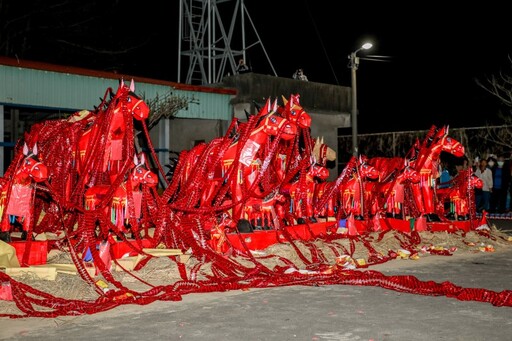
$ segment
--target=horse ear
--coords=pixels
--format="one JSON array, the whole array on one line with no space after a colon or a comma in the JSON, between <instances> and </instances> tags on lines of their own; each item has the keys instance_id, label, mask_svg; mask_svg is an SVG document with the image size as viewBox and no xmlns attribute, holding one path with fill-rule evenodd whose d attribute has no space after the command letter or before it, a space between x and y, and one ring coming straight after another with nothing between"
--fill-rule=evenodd
<instances>
[{"instance_id":1,"label":"horse ear","mask_svg":"<svg viewBox=\"0 0 512 341\"><path fill-rule=\"evenodd\" d=\"M294 101L294 104L300 105L300 94L294 94L296 95L292 95L292 98L294 99L293 103Z\"/></svg>"},{"instance_id":2,"label":"horse ear","mask_svg":"<svg viewBox=\"0 0 512 341\"><path fill-rule=\"evenodd\" d=\"M278 108L277 102L277 98L276 98L273 103L272 110L272 112L277 112L277 106Z\"/></svg>"},{"instance_id":3,"label":"horse ear","mask_svg":"<svg viewBox=\"0 0 512 341\"><path fill-rule=\"evenodd\" d=\"M264 108L259 114L263 115L263 116L268 114L270 111L270 106L271 106L270 102L270 98L267 98L267 100L265 104Z\"/></svg>"},{"instance_id":4,"label":"horse ear","mask_svg":"<svg viewBox=\"0 0 512 341\"><path fill-rule=\"evenodd\" d=\"M143 152L140 157L140 165L146 164L145 163L145 155Z\"/></svg>"},{"instance_id":5,"label":"horse ear","mask_svg":"<svg viewBox=\"0 0 512 341\"><path fill-rule=\"evenodd\" d=\"M253 103L255 107L257 112L260 112L261 108L256 101L253 101Z\"/></svg>"},{"instance_id":6,"label":"horse ear","mask_svg":"<svg viewBox=\"0 0 512 341\"><path fill-rule=\"evenodd\" d=\"M135 85L134 80L132 77L130 84L130 90L131 92L135 92Z\"/></svg>"},{"instance_id":7,"label":"horse ear","mask_svg":"<svg viewBox=\"0 0 512 341\"><path fill-rule=\"evenodd\" d=\"M282 98L284 106L286 106L288 102L288 101L282 94Z\"/></svg>"},{"instance_id":8,"label":"horse ear","mask_svg":"<svg viewBox=\"0 0 512 341\"><path fill-rule=\"evenodd\" d=\"M38 154L38 150L37 143L35 143L33 147L32 152L35 156L36 155Z\"/></svg>"},{"instance_id":9,"label":"horse ear","mask_svg":"<svg viewBox=\"0 0 512 341\"><path fill-rule=\"evenodd\" d=\"M139 161L137 156L138 155L134 154L134 160L133 161L136 166L138 166L139 165Z\"/></svg>"},{"instance_id":10,"label":"horse ear","mask_svg":"<svg viewBox=\"0 0 512 341\"><path fill-rule=\"evenodd\" d=\"M324 144L324 138L322 135L320 142L322 144Z\"/></svg>"},{"instance_id":11,"label":"horse ear","mask_svg":"<svg viewBox=\"0 0 512 341\"><path fill-rule=\"evenodd\" d=\"M29 151L29 149L25 141L23 149L23 153L26 157L28 155Z\"/></svg>"}]
</instances>

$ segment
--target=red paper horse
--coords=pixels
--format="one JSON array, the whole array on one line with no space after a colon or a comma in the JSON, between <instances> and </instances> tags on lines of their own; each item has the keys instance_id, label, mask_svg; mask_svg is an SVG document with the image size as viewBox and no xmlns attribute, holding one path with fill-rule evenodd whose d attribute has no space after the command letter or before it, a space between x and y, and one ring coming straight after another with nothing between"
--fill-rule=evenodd
<instances>
[{"instance_id":1,"label":"red paper horse","mask_svg":"<svg viewBox=\"0 0 512 341\"><path fill-rule=\"evenodd\" d=\"M363 220L365 215L368 211L366 205L371 198L371 191L368 190L366 184L368 180L374 180L378 179L379 173L375 168L367 163L367 158L361 155L356 169L357 171L353 173L353 177L345 184L341 192L342 196L342 200L341 201L343 209L346 215L351 215L358 220Z\"/></svg>"},{"instance_id":2,"label":"red paper horse","mask_svg":"<svg viewBox=\"0 0 512 341\"><path fill-rule=\"evenodd\" d=\"M387 216L394 218L405 218L403 210L405 199L405 190L406 186L410 186L412 184L417 184L420 180L420 175L414 168L410 166L409 162L406 158L402 169L397 168L390 178L382 179L376 189L377 198L376 203L379 209L384 208Z\"/></svg>"},{"instance_id":3,"label":"red paper horse","mask_svg":"<svg viewBox=\"0 0 512 341\"><path fill-rule=\"evenodd\" d=\"M139 229L137 222L141 216L142 200L142 185L152 187L157 185L158 181L157 175L149 170L145 165L145 159L144 154L141 154L140 159L135 154L134 159L134 167L129 176L120 186L114 189L109 185L97 185L90 188L85 192L85 208L88 210L94 210L98 209L103 210L104 219L109 220L113 223L118 233L127 233L126 223L130 224L133 233L137 233Z\"/></svg>"},{"instance_id":4,"label":"red paper horse","mask_svg":"<svg viewBox=\"0 0 512 341\"><path fill-rule=\"evenodd\" d=\"M318 212L314 212L314 202L315 188L317 184L326 181L329 176L329 170L313 161L306 174L305 175L305 181L301 181L300 176L298 180L290 184L284 186L282 192L288 195L290 202L291 212L295 220L300 223L305 223L308 217L312 222L316 222L316 217L318 217Z\"/></svg>"},{"instance_id":5,"label":"red paper horse","mask_svg":"<svg viewBox=\"0 0 512 341\"><path fill-rule=\"evenodd\" d=\"M19 155L11 164L14 168L12 173L10 166L0 184L0 190L1 192L0 203L1 230L3 239L10 240L9 233L13 224L18 220L22 223L23 234L26 234L32 231L32 216L34 209L33 202L34 204L35 187L33 183L42 182L48 179L48 168L37 158L38 152L37 144L36 143L30 151L26 143L23 145L23 156Z\"/></svg>"},{"instance_id":6,"label":"red paper horse","mask_svg":"<svg viewBox=\"0 0 512 341\"><path fill-rule=\"evenodd\" d=\"M114 181L121 169L121 164L134 157L134 137L133 118L140 121L147 119L149 115L149 107L135 92L135 86L132 79L129 87L121 80L117 91L109 102L105 102L100 105L100 110L95 116L92 112L88 115L72 116L69 120L77 120L86 119L90 121L90 128L84 132L78 143L77 171L86 177L85 182L88 182L90 172L108 172L112 182ZM106 109L101 109L105 105Z\"/></svg>"},{"instance_id":7,"label":"red paper horse","mask_svg":"<svg viewBox=\"0 0 512 341\"><path fill-rule=\"evenodd\" d=\"M421 181L417 184L413 185L414 194L416 205L422 215L429 221L440 221L439 216L435 213L434 190L436 184L436 180L438 176L439 158L442 151L446 152L461 158L464 154L464 146L456 140L448 136L448 126L439 129L435 134L431 134L427 137L418 154L416 160L410 162L412 165L420 174ZM431 131L435 131L433 128Z\"/></svg>"},{"instance_id":8,"label":"red paper horse","mask_svg":"<svg viewBox=\"0 0 512 341\"><path fill-rule=\"evenodd\" d=\"M311 119L310 115L306 112L299 102L300 95L296 94L297 95L291 95L289 101L283 96L282 96L284 107L277 108L277 112L281 114L285 118L291 122L295 124L300 128L311 128Z\"/></svg>"},{"instance_id":9,"label":"red paper horse","mask_svg":"<svg viewBox=\"0 0 512 341\"><path fill-rule=\"evenodd\" d=\"M469 220L470 218L471 207L475 207L473 190L476 188L482 188L483 184L482 180L472 173L471 169L467 170L461 170L453 180L451 187L437 189L437 193L439 200L441 213L444 214L444 202L450 202L450 211L447 215L454 220Z\"/></svg>"},{"instance_id":10,"label":"red paper horse","mask_svg":"<svg viewBox=\"0 0 512 341\"><path fill-rule=\"evenodd\" d=\"M243 201L255 196L257 197L262 195L261 190L258 186L258 178L263 164L263 160L269 155L264 155L260 152L271 142L276 144L280 141L270 141L270 137L278 137L283 140L288 140L293 139L296 135L297 127L286 119L276 114L276 102L273 106L268 99L265 106L256 117L252 118L258 120L256 128L248 132L247 139L242 136L227 149L222 159L222 169L223 179L230 185L231 200L236 203L233 209L233 218L236 220L242 218L244 205Z\"/></svg>"}]
</instances>

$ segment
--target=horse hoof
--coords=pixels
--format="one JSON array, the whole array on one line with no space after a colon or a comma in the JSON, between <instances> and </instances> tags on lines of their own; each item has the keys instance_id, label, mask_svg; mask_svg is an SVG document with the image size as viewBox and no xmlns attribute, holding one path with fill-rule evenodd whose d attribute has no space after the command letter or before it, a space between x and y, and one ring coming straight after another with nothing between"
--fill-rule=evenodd
<instances>
[{"instance_id":1,"label":"horse hoof","mask_svg":"<svg viewBox=\"0 0 512 341\"><path fill-rule=\"evenodd\" d=\"M241 219L238 221L237 228L240 233L249 233L253 232L253 227L252 225L249 221L244 219Z\"/></svg>"},{"instance_id":2,"label":"horse hoof","mask_svg":"<svg viewBox=\"0 0 512 341\"><path fill-rule=\"evenodd\" d=\"M425 215L427 222L441 222L441 220L437 214L431 213L432 214L427 214Z\"/></svg>"},{"instance_id":3,"label":"horse hoof","mask_svg":"<svg viewBox=\"0 0 512 341\"><path fill-rule=\"evenodd\" d=\"M8 232L0 232L0 240L1 240L7 243L11 242L11 239L10 232L6 231Z\"/></svg>"},{"instance_id":4,"label":"horse hoof","mask_svg":"<svg viewBox=\"0 0 512 341\"><path fill-rule=\"evenodd\" d=\"M446 215L446 218L450 220L456 220L456 218L454 214L452 213L450 213ZM462 220L459 218L461 218L459 215L458 220Z\"/></svg>"}]
</instances>

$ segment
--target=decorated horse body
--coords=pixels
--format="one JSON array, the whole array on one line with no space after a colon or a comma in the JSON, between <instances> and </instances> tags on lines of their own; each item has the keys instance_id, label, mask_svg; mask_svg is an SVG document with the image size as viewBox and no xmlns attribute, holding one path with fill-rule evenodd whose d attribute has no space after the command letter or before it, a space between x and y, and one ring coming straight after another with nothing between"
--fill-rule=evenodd
<instances>
[{"instance_id":1,"label":"decorated horse body","mask_svg":"<svg viewBox=\"0 0 512 341\"><path fill-rule=\"evenodd\" d=\"M379 182L375 189L377 208L385 210L386 216L394 218L405 218L403 213L405 198L405 190L406 186L410 186L412 184L417 184L420 180L420 174L410 165L408 160L405 159L402 169L396 167L395 171Z\"/></svg>"},{"instance_id":2,"label":"decorated horse body","mask_svg":"<svg viewBox=\"0 0 512 341\"><path fill-rule=\"evenodd\" d=\"M420 172L420 183L413 185L413 189L416 205L421 215L425 217L428 221L440 221L439 216L435 213L434 190L436 184L436 180L438 176L439 159L441 152L446 152L456 157L460 157L464 156L464 148L462 144L456 140L448 136L448 125L437 130L436 134L429 134L423 144L419 151L417 158L411 162L416 171ZM435 131L433 128L431 131Z\"/></svg>"},{"instance_id":3,"label":"decorated horse body","mask_svg":"<svg viewBox=\"0 0 512 341\"><path fill-rule=\"evenodd\" d=\"M85 192L85 208L88 210L103 210L104 218L111 221L117 230L116 234L128 232L125 224L129 223L133 233L137 233L139 229L137 221L141 218L143 193L142 186L155 187L158 183L158 179L156 174L152 172L146 167L144 154L140 154L140 160L135 154L133 159L134 165L127 179L116 188L109 185L97 185L90 188Z\"/></svg>"},{"instance_id":4,"label":"decorated horse body","mask_svg":"<svg viewBox=\"0 0 512 341\"><path fill-rule=\"evenodd\" d=\"M264 194L258 186L261 181L260 176L265 159L273 157L265 153L273 148L277 149L277 144L282 140L286 140L293 139L296 135L297 127L286 119L276 114L276 102L273 106L268 99L265 106L256 117L252 118L247 124L251 124L252 120L256 120L256 127L247 132L246 136L240 136L238 140L231 144L224 154L222 160L222 175L224 180L229 184L230 188L231 199L235 205L233 209L233 217L236 221L241 218L243 214L243 201L255 196L260 197ZM279 139L271 141L269 137L276 137Z\"/></svg>"},{"instance_id":5,"label":"decorated horse body","mask_svg":"<svg viewBox=\"0 0 512 341\"><path fill-rule=\"evenodd\" d=\"M80 116L72 116L69 120L86 120L90 123L78 141L78 149L76 161L78 173L85 177L84 183L94 185L97 180L94 174L100 172L107 172L113 183L120 171L125 160L132 160L134 153L134 127L133 118L140 121L147 119L149 115L149 107L139 96L134 93L135 89L134 80L128 86L121 80L117 90L114 95L111 88L107 90L112 97L109 101L103 100L99 112L86 114L82 112ZM94 175L89 176L90 172Z\"/></svg>"},{"instance_id":6,"label":"decorated horse body","mask_svg":"<svg viewBox=\"0 0 512 341\"><path fill-rule=\"evenodd\" d=\"M369 165L365 156L362 155L358 158L352 157L340 176L335 182L329 181L317 184L315 191L315 210L320 216L329 217L346 217L350 215L355 215L358 219L362 219L365 211L365 201L369 200L371 192L368 192L367 186L367 180L374 181L378 179L378 172L373 166Z\"/></svg>"},{"instance_id":7,"label":"decorated horse body","mask_svg":"<svg viewBox=\"0 0 512 341\"><path fill-rule=\"evenodd\" d=\"M300 166L298 160L303 160L311 156L310 150L312 149L312 142L309 137L311 124L311 117L300 104L299 100L300 96L291 94L289 101L282 95L284 106L279 106L276 110L279 114L297 127L295 138L288 139L281 142L273 162L273 166L276 177L275 183L278 183L291 181L291 175L295 175L302 165L304 169L310 166L303 163Z\"/></svg>"},{"instance_id":8,"label":"decorated horse body","mask_svg":"<svg viewBox=\"0 0 512 341\"><path fill-rule=\"evenodd\" d=\"M38 147L35 143L31 151L26 143L23 145L23 155L19 155L11 164L14 168L9 167L5 176L1 179L0 188L1 193L0 202L0 210L2 239L10 240L9 234L13 225L17 220L22 222L23 233L27 233L32 231L32 227L34 207L35 184L48 180L48 168L38 158Z\"/></svg>"},{"instance_id":9,"label":"decorated horse body","mask_svg":"<svg viewBox=\"0 0 512 341\"><path fill-rule=\"evenodd\" d=\"M179 207L185 210L190 209L205 209L220 210L220 207L227 207L226 210L232 209L232 219L237 222L244 217L251 208L246 208L248 202L260 202L271 192L265 193L266 189L261 186L263 176L274 175L264 164L266 159L271 160L280 141L293 139L297 132L297 127L276 113L277 103L271 103L269 98L266 103L256 115L249 116L248 122L240 122L236 119L233 120L225 136L196 146L189 151L185 151L180 154L172 182L163 195L164 200L169 201L173 207Z\"/></svg>"},{"instance_id":10,"label":"decorated horse body","mask_svg":"<svg viewBox=\"0 0 512 341\"><path fill-rule=\"evenodd\" d=\"M325 181L329 178L329 173L328 169L318 164L313 161L308 171L305 175L305 181L300 181L300 178L292 183L284 186L281 192L288 197L290 201L290 211L295 220L302 223L309 219L313 222L316 222L316 218L319 214L314 209L314 202L315 188L317 184Z\"/></svg>"},{"instance_id":11,"label":"decorated horse body","mask_svg":"<svg viewBox=\"0 0 512 341\"><path fill-rule=\"evenodd\" d=\"M453 180L450 187L442 188L437 188L437 194L440 205L439 206L439 210L442 215L445 215L444 208L444 202L450 202L450 212L447 213L447 216L454 220L470 220L471 208L475 208L474 195L474 188L480 189L484 185L480 178L473 174L471 169L468 170L461 170Z\"/></svg>"},{"instance_id":12,"label":"decorated horse body","mask_svg":"<svg viewBox=\"0 0 512 341\"><path fill-rule=\"evenodd\" d=\"M252 197L245 202L244 209L244 218L250 222L252 228L256 230L264 229L265 230L275 229L279 228L281 223L286 217L286 213L284 209L284 205L286 201L286 197L282 194L275 191L263 198Z\"/></svg>"},{"instance_id":13,"label":"decorated horse body","mask_svg":"<svg viewBox=\"0 0 512 341\"><path fill-rule=\"evenodd\" d=\"M369 207L365 207L371 198L371 190L367 186L367 181L369 180L374 181L378 179L379 174L375 167L369 165L365 156L360 155L356 170L353 174L352 178L344 185L342 191L341 190L342 197L341 201L342 207L346 215L351 215L358 220L363 220L365 213L369 212Z\"/></svg>"}]
</instances>

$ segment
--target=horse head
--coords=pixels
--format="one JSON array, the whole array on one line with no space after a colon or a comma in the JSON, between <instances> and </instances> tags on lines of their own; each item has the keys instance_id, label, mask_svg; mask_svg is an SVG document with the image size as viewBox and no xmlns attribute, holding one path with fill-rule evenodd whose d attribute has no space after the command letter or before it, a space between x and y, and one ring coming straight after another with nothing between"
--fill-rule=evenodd
<instances>
[{"instance_id":1,"label":"horse head","mask_svg":"<svg viewBox=\"0 0 512 341\"><path fill-rule=\"evenodd\" d=\"M317 139L312 141L314 141L314 145L312 153L314 157L320 165L326 166L327 161L335 161L337 156L335 151L324 143L323 136L320 140L320 137L317 137Z\"/></svg>"},{"instance_id":2,"label":"horse head","mask_svg":"<svg viewBox=\"0 0 512 341\"><path fill-rule=\"evenodd\" d=\"M366 156L360 155L358 165L358 172L362 180L363 179L367 178L365 179L375 180L379 178L379 171L373 166L369 164L368 163L368 159Z\"/></svg>"},{"instance_id":3,"label":"horse head","mask_svg":"<svg viewBox=\"0 0 512 341\"><path fill-rule=\"evenodd\" d=\"M116 96L121 99L125 97L126 106L127 110L132 113L133 117L138 120L142 121L148 118L150 109L148 105L144 101L141 97L134 93L135 87L133 79L132 79L129 86L124 85L126 84L121 80ZM124 102L122 100L117 103L119 105Z\"/></svg>"},{"instance_id":4,"label":"horse head","mask_svg":"<svg viewBox=\"0 0 512 341\"><path fill-rule=\"evenodd\" d=\"M317 178L323 181L328 179L329 175L329 170L325 167L317 163L313 163L309 169L308 174L309 176L313 178Z\"/></svg>"},{"instance_id":5,"label":"horse head","mask_svg":"<svg viewBox=\"0 0 512 341\"><path fill-rule=\"evenodd\" d=\"M296 137L297 131L297 126L287 119L276 114L277 109L277 105L276 101L271 107L270 100L267 100L267 103L260 113L262 120L259 126L261 126L264 133L268 134L266 135L277 136L281 131L281 138L285 140L290 140Z\"/></svg>"},{"instance_id":6,"label":"horse head","mask_svg":"<svg viewBox=\"0 0 512 341\"><path fill-rule=\"evenodd\" d=\"M286 98L282 97L284 105L284 108L280 108L279 113L284 117L301 128L307 128L311 127L311 118L310 116L299 103L299 99L300 95L296 94L297 95L291 95L289 101L286 100Z\"/></svg>"},{"instance_id":7,"label":"horse head","mask_svg":"<svg viewBox=\"0 0 512 341\"><path fill-rule=\"evenodd\" d=\"M465 149L463 145L458 141L449 136L445 137L443 142L442 151L448 152L449 153L457 157L461 157L465 155Z\"/></svg>"},{"instance_id":8,"label":"horse head","mask_svg":"<svg viewBox=\"0 0 512 341\"><path fill-rule=\"evenodd\" d=\"M155 187L158 183L158 179L157 175L148 169L145 164L145 157L143 153L141 153L140 159L134 154L134 164L135 166L132 171L131 176L131 181L134 186L138 184L148 185L150 187Z\"/></svg>"},{"instance_id":9,"label":"horse head","mask_svg":"<svg viewBox=\"0 0 512 341\"><path fill-rule=\"evenodd\" d=\"M444 126L438 130L434 137L433 142L439 141L442 146L441 150L449 153L457 157L463 157L465 152L464 146L458 141L448 136L449 126Z\"/></svg>"},{"instance_id":10,"label":"horse head","mask_svg":"<svg viewBox=\"0 0 512 341\"><path fill-rule=\"evenodd\" d=\"M37 156L38 153L37 142L33 147L31 151L25 142L23 149L23 154L25 157L19 169L18 173L22 173L27 175L35 181L38 182L42 182L48 179L48 170L46 166L39 160Z\"/></svg>"},{"instance_id":11,"label":"horse head","mask_svg":"<svg viewBox=\"0 0 512 341\"><path fill-rule=\"evenodd\" d=\"M409 163L409 159L408 161L406 158L404 168L402 172L399 176L399 182L402 183L404 182L417 183L421 180L420 173L413 168Z\"/></svg>"}]
</instances>

